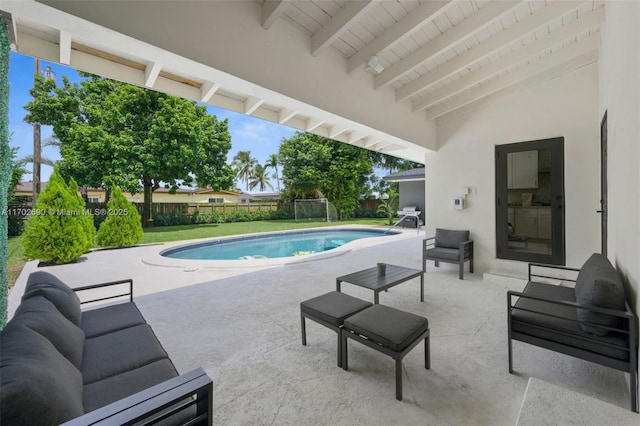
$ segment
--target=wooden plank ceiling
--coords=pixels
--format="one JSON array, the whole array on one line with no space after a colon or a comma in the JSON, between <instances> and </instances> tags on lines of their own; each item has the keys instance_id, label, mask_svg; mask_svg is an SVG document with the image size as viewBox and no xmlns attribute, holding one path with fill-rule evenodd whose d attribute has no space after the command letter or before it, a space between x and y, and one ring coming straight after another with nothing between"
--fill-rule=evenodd
<instances>
[{"instance_id":1,"label":"wooden plank ceiling","mask_svg":"<svg viewBox=\"0 0 640 426\"><path fill-rule=\"evenodd\" d=\"M348 73L366 65L373 56L384 69L374 76L373 91L389 86L394 89L397 102L410 101L414 112L425 110L428 118L436 118L487 98L515 85L532 85L597 60L600 26L604 21L604 1L554 1L546 0L517 1L497 0L420 1L416 0L384 1L308 0L300 1L268 1L263 2L263 25L272 25L275 19L285 19L311 36L311 54L322 55L322 49L334 49L346 59Z\"/></svg>"}]
</instances>

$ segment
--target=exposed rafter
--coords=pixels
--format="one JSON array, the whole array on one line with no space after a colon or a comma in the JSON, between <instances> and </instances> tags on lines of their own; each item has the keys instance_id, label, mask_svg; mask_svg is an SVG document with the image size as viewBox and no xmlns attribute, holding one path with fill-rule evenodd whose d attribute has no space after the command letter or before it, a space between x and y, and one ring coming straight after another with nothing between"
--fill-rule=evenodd
<instances>
[{"instance_id":1,"label":"exposed rafter","mask_svg":"<svg viewBox=\"0 0 640 426\"><path fill-rule=\"evenodd\" d=\"M310 132L314 131L316 129L320 126L325 123L325 120L318 118L312 117L307 120L306 125L305 131Z\"/></svg>"},{"instance_id":2,"label":"exposed rafter","mask_svg":"<svg viewBox=\"0 0 640 426\"><path fill-rule=\"evenodd\" d=\"M416 112L426 108L477 84L518 64L525 60L573 38L580 34L597 27L603 23L605 18L604 9L600 8L576 20L573 20L562 28L527 44L509 55L503 57L437 90L413 102L413 111Z\"/></svg>"},{"instance_id":3,"label":"exposed rafter","mask_svg":"<svg viewBox=\"0 0 640 426\"><path fill-rule=\"evenodd\" d=\"M348 139L348 143L352 144L367 137L369 135L365 132L357 131L352 131L349 135Z\"/></svg>"},{"instance_id":4,"label":"exposed rafter","mask_svg":"<svg viewBox=\"0 0 640 426\"><path fill-rule=\"evenodd\" d=\"M200 101L205 103L208 102L215 93L220 87L220 84L207 81L205 81L202 85L200 89L201 96L200 97Z\"/></svg>"},{"instance_id":5,"label":"exposed rafter","mask_svg":"<svg viewBox=\"0 0 640 426\"><path fill-rule=\"evenodd\" d=\"M293 118L297 113L298 112L292 109L284 108L278 113L278 122L279 124L283 124L287 122Z\"/></svg>"},{"instance_id":6,"label":"exposed rafter","mask_svg":"<svg viewBox=\"0 0 640 426\"><path fill-rule=\"evenodd\" d=\"M144 85L149 88L152 88L154 85L162 68L162 65L156 62L151 62L146 65L145 71L145 80Z\"/></svg>"},{"instance_id":7,"label":"exposed rafter","mask_svg":"<svg viewBox=\"0 0 640 426\"><path fill-rule=\"evenodd\" d=\"M269 30L274 23L280 18L286 9L292 2L291 0L266 0L262 7L262 25L264 29Z\"/></svg>"},{"instance_id":8,"label":"exposed rafter","mask_svg":"<svg viewBox=\"0 0 640 426\"><path fill-rule=\"evenodd\" d=\"M436 55L441 53L478 31L486 27L501 16L519 4L517 1L497 1L487 5L458 24L385 70L374 78L374 84L376 89L387 85L411 71Z\"/></svg>"},{"instance_id":9,"label":"exposed rafter","mask_svg":"<svg viewBox=\"0 0 640 426\"><path fill-rule=\"evenodd\" d=\"M314 34L311 40L311 53L314 57L320 50L334 42L345 30L363 14L375 6L377 2L370 0L363 0L359 1L349 1L330 21Z\"/></svg>"},{"instance_id":10,"label":"exposed rafter","mask_svg":"<svg viewBox=\"0 0 640 426\"><path fill-rule=\"evenodd\" d=\"M59 37L60 59L60 63L67 65L71 64L71 33L64 31L60 31Z\"/></svg>"},{"instance_id":11,"label":"exposed rafter","mask_svg":"<svg viewBox=\"0 0 640 426\"><path fill-rule=\"evenodd\" d=\"M483 59L511 43L528 35L562 15L581 6L579 2L555 2L525 18L520 22L510 27L470 50L456 57L419 78L404 86L396 91L396 101L403 100L445 79L449 76Z\"/></svg>"},{"instance_id":12,"label":"exposed rafter","mask_svg":"<svg viewBox=\"0 0 640 426\"><path fill-rule=\"evenodd\" d=\"M445 1L428 1L423 3L395 24L390 27L383 33L349 58L347 64L347 72L350 73L365 63L371 57L386 49L393 47L399 40L409 36L423 25L433 19L444 10L451 2L451 0Z\"/></svg>"},{"instance_id":13,"label":"exposed rafter","mask_svg":"<svg viewBox=\"0 0 640 426\"><path fill-rule=\"evenodd\" d=\"M328 137L332 139L335 138L340 135L347 131L349 128L348 126L340 125L334 125L329 129L328 133Z\"/></svg>"},{"instance_id":14,"label":"exposed rafter","mask_svg":"<svg viewBox=\"0 0 640 426\"><path fill-rule=\"evenodd\" d=\"M250 115L254 112L264 103L264 99L260 99L255 97L248 97L244 102L244 113L248 115Z\"/></svg>"},{"instance_id":15,"label":"exposed rafter","mask_svg":"<svg viewBox=\"0 0 640 426\"><path fill-rule=\"evenodd\" d=\"M436 118L449 112L453 111L477 100L509 87L522 81L557 67L560 71L575 68L596 61L598 56L597 51L600 41L598 36L590 36L581 40L514 71L489 83L470 90L448 101L427 110L427 114L430 119Z\"/></svg>"}]
</instances>

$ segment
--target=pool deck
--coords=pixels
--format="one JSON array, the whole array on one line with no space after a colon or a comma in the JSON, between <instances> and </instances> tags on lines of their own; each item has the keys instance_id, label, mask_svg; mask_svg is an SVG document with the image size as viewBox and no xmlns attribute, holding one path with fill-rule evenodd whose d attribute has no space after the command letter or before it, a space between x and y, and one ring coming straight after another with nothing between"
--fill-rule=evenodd
<instances>
[{"instance_id":1,"label":"pool deck","mask_svg":"<svg viewBox=\"0 0 640 426\"><path fill-rule=\"evenodd\" d=\"M308 320L307 325L307 346L301 346L299 302L335 289L335 278L382 262L421 269L421 246L424 235L413 229L404 231L405 238L369 243L336 257L268 266L206 268L162 267L147 264L142 260L167 246L155 245L119 250L96 251L83 256L79 263L41 268L76 286L126 278L134 280L134 299L181 373L202 366L214 382L214 424L229 425L515 425L531 376L581 395L587 395L612 406L612 410L628 410L629 392L624 373L514 341L514 375L507 372L506 291L523 289L521 280L487 280L479 273L465 275L465 280L458 280L457 266L445 264L436 269L430 261L425 278L425 302L419 302L419 279L409 281L380 294L380 302L428 318L431 332L431 370L424 369L424 353L420 344L405 357L403 365L404 399L400 402L395 399L395 371L392 359L360 344L349 343L349 372L336 367L336 333ZM38 268L35 262L29 262L10 295L10 310L16 310L28 273ZM571 424L573 412L561 400L555 401L555 424ZM371 291L355 286L344 286L343 292L367 300L374 300Z\"/></svg>"}]
</instances>

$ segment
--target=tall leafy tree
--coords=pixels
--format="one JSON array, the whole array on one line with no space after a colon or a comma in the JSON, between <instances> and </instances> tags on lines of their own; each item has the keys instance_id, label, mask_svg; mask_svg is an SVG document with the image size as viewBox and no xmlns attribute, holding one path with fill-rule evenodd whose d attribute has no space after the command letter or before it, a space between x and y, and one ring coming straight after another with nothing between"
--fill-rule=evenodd
<instances>
[{"instance_id":1,"label":"tall leafy tree","mask_svg":"<svg viewBox=\"0 0 640 426\"><path fill-rule=\"evenodd\" d=\"M267 159L265 166L264 164L265 169L273 169L274 171L274 175L272 175L276 178L277 188L278 192L280 192L280 179L279 172L278 168L279 162L278 154L271 154Z\"/></svg>"},{"instance_id":2,"label":"tall leafy tree","mask_svg":"<svg viewBox=\"0 0 640 426\"><path fill-rule=\"evenodd\" d=\"M257 164L253 169L249 185L250 189L253 189L257 187L261 191L265 191L267 187L273 189L273 186L271 185L269 176L267 174L267 168L261 164Z\"/></svg>"},{"instance_id":3,"label":"tall leafy tree","mask_svg":"<svg viewBox=\"0 0 640 426\"><path fill-rule=\"evenodd\" d=\"M252 178L254 168L259 162L252 156L250 151L238 151L234 157L232 161L232 166L236 175L236 179L238 179L245 182L245 186L246 190L249 190L251 178Z\"/></svg>"},{"instance_id":4,"label":"tall leafy tree","mask_svg":"<svg viewBox=\"0 0 640 426\"><path fill-rule=\"evenodd\" d=\"M139 192L142 186L144 194L143 225L148 224L151 218L152 193L162 185L174 190L182 184L188 184L196 179L200 184L223 190L233 184L233 172L226 162L226 157L231 145L227 120L221 121L207 114L206 108L184 99L139 87L83 73L84 81L71 84L65 75L62 87L57 87L52 80L37 77L35 86L31 92L34 99L26 107L28 113L24 121L52 125L59 144L62 158L59 165L62 174L74 178L82 186L111 188L117 186L131 193Z\"/></svg>"},{"instance_id":5,"label":"tall leafy tree","mask_svg":"<svg viewBox=\"0 0 640 426\"><path fill-rule=\"evenodd\" d=\"M320 193L333 203L341 218L351 217L358 203L358 199L364 192L369 175L372 173L373 165L368 156L367 150L309 133L298 132L291 137L283 140L280 146L279 155L282 166L283 182L294 198L306 198L309 194Z\"/></svg>"}]
</instances>

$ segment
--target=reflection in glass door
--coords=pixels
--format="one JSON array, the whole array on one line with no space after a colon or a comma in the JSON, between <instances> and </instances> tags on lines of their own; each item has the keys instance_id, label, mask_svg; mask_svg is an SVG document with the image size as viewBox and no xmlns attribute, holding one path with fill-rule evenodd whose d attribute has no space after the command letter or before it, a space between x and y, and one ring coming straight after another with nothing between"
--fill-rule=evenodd
<instances>
[{"instance_id":1,"label":"reflection in glass door","mask_svg":"<svg viewBox=\"0 0 640 426\"><path fill-rule=\"evenodd\" d=\"M560 264L564 264L563 138L555 138L546 140L496 146L496 216L497 258Z\"/></svg>"}]
</instances>

